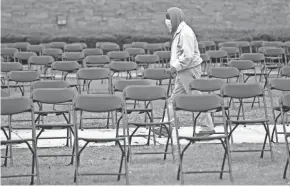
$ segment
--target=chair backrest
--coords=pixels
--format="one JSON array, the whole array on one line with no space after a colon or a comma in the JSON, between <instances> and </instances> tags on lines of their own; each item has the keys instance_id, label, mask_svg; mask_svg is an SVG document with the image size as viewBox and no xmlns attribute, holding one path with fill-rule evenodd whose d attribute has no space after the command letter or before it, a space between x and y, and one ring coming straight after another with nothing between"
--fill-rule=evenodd
<instances>
[{"instance_id":1,"label":"chair backrest","mask_svg":"<svg viewBox=\"0 0 290 186\"><path fill-rule=\"evenodd\" d=\"M113 95L95 95L89 94L91 95L80 95L76 96L73 102L74 108L76 110L80 110L88 112L107 112L112 111L119 110L123 109L124 104L121 98L117 96Z\"/></svg>"},{"instance_id":2,"label":"chair backrest","mask_svg":"<svg viewBox=\"0 0 290 186\"><path fill-rule=\"evenodd\" d=\"M125 60L129 58L130 57L128 52L126 51L111 51L107 53L107 56L112 60Z\"/></svg>"},{"instance_id":3,"label":"chair backrest","mask_svg":"<svg viewBox=\"0 0 290 186\"><path fill-rule=\"evenodd\" d=\"M132 47L135 48L144 48L144 45L148 43L146 42L132 42Z\"/></svg>"},{"instance_id":4,"label":"chair backrest","mask_svg":"<svg viewBox=\"0 0 290 186\"><path fill-rule=\"evenodd\" d=\"M263 86L258 83L232 83L230 84L226 84L222 87L221 92L223 96L234 98L241 99L253 98L259 96L263 96L264 94Z\"/></svg>"},{"instance_id":5,"label":"chair backrest","mask_svg":"<svg viewBox=\"0 0 290 186\"><path fill-rule=\"evenodd\" d=\"M80 44L75 43L73 44L66 44L64 47L64 51L67 52L81 52L83 50L83 46Z\"/></svg>"},{"instance_id":6,"label":"chair backrest","mask_svg":"<svg viewBox=\"0 0 290 186\"><path fill-rule=\"evenodd\" d=\"M1 89L1 98L8 97L10 96L9 93Z\"/></svg>"},{"instance_id":7,"label":"chair backrest","mask_svg":"<svg viewBox=\"0 0 290 186\"><path fill-rule=\"evenodd\" d=\"M145 54L145 50L142 48L127 48L124 50L128 52L130 56L134 56L135 57L137 55L141 55Z\"/></svg>"},{"instance_id":8,"label":"chair backrest","mask_svg":"<svg viewBox=\"0 0 290 186\"><path fill-rule=\"evenodd\" d=\"M123 91L127 86L131 86L140 85L147 86L151 84L148 81L144 80L117 80L114 84L114 91L123 92Z\"/></svg>"},{"instance_id":9,"label":"chair backrest","mask_svg":"<svg viewBox=\"0 0 290 186\"><path fill-rule=\"evenodd\" d=\"M35 71L10 71L7 76L7 77L9 81L22 82L33 82L39 80L40 76L39 72Z\"/></svg>"},{"instance_id":10,"label":"chair backrest","mask_svg":"<svg viewBox=\"0 0 290 186\"><path fill-rule=\"evenodd\" d=\"M223 51L224 51L229 55L234 55L239 53L239 48L237 47L222 47L218 50Z\"/></svg>"},{"instance_id":11,"label":"chair backrest","mask_svg":"<svg viewBox=\"0 0 290 186\"><path fill-rule=\"evenodd\" d=\"M286 77L290 77L290 66L285 66L281 68L280 73L281 75Z\"/></svg>"},{"instance_id":12,"label":"chair backrest","mask_svg":"<svg viewBox=\"0 0 290 186\"><path fill-rule=\"evenodd\" d=\"M72 61L79 61L84 59L84 53L82 52L64 52L62 55L63 60Z\"/></svg>"},{"instance_id":13,"label":"chair backrest","mask_svg":"<svg viewBox=\"0 0 290 186\"><path fill-rule=\"evenodd\" d=\"M285 52L286 51L282 48L266 48L263 53L267 56L280 56L284 54Z\"/></svg>"},{"instance_id":14,"label":"chair backrest","mask_svg":"<svg viewBox=\"0 0 290 186\"><path fill-rule=\"evenodd\" d=\"M28 112L32 111L33 106L32 103L31 99L30 99L26 97L4 97L2 98L1 99L1 115L11 115L18 114L26 112Z\"/></svg>"},{"instance_id":15,"label":"chair backrest","mask_svg":"<svg viewBox=\"0 0 290 186\"><path fill-rule=\"evenodd\" d=\"M214 47L214 49L216 45L214 41L201 41L198 43L203 43L206 47L207 48L211 49L212 48Z\"/></svg>"},{"instance_id":16,"label":"chair backrest","mask_svg":"<svg viewBox=\"0 0 290 186\"><path fill-rule=\"evenodd\" d=\"M216 95L211 95L213 94L209 95L178 95L174 98L173 102L173 106L174 110L178 111L179 110L183 111L196 112L205 112L222 108L222 102L223 104L222 98Z\"/></svg>"},{"instance_id":17,"label":"chair backrest","mask_svg":"<svg viewBox=\"0 0 290 186\"><path fill-rule=\"evenodd\" d=\"M124 100L128 100L145 101L164 100L167 98L167 94L166 89L160 86L144 85L129 85L131 86L127 86L123 91Z\"/></svg>"},{"instance_id":18,"label":"chair backrest","mask_svg":"<svg viewBox=\"0 0 290 186\"><path fill-rule=\"evenodd\" d=\"M223 58L227 57L227 53L224 51L219 51L209 50L211 51L207 51L206 54L211 58Z\"/></svg>"},{"instance_id":19,"label":"chair backrest","mask_svg":"<svg viewBox=\"0 0 290 186\"><path fill-rule=\"evenodd\" d=\"M42 55L45 56L51 56L55 58L61 58L63 51L62 49L58 48L44 48L42 52Z\"/></svg>"},{"instance_id":20,"label":"chair backrest","mask_svg":"<svg viewBox=\"0 0 290 186\"><path fill-rule=\"evenodd\" d=\"M48 65L54 62L54 58L51 56L31 56L28 60L29 65Z\"/></svg>"},{"instance_id":21,"label":"chair backrest","mask_svg":"<svg viewBox=\"0 0 290 186\"><path fill-rule=\"evenodd\" d=\"M50 48L59 49L63 50L66 44L65 42L52 42L48 44L50 45L49 46Z\"/></svg>"},{"instance_id":22,"label":"chair backrest","mask_svg":"<svg viewBox=\"0 0 290 186\"><path fill-rule=\"evenodd\" d=\"M158 43L147 43L145 44L144 44L143 48L148 51L154 51L161 50L162 49L162 45Z\"/></svg>"},{"instance_id":23,"label":"chair backrest","mask_svg":"<svg viewBox=\"0 0 290 186\"><path fill-rule=\"evenodd\" d=\"M2 63L1 64L1 72L5 72L16 71L21 71L23 68L22 64L18 62L4 62Z\"/></svg>"},{"instance_id":24,"label":"chair backrest","mask_svg":"<svg viewBox=\"0 0 290 186\"><path fill-rule=\"evenodd\" d=\"M16 48L1 48L1 56L15 57L14 56L14 55L17 51L18 52L20 51Z\"/></svg>"},{"instance_id":25,"label":"chair backrest","mask_svg":"<svg viewBox=\"0 0 290 186\"><path fill-rule=\"evenodd\" d=\"M230 78L239 77L239 70L237 68L233 67L213 67L215 68L211 68L208 73L209 77L219 78L224 79Z\"/></svg>"},{"instance_id":26,"label":"chair backrest","mask_svg":"<svg viewBox=\"0 0 290 186\"><path fill-rule=\"evenodd\" d=\"M238 46L237 42L222 42L224 43L220 43L219 46L220 47L234 47L238 48Z\"/></svg>"},{"instance_id":27,"label":"chair backrest","mask_svg":"<svg viewBox=\"0 0 290 186\"><path fill-rule=\"evenodd\" d=\"M239 70L245 70L254 69L255 67L255 63L253 61L249 60L232 60L229 62L229 66L232 67L234 67L238 69Z\"/></svg>"},{"instance_id":28,"label":"chair backrest","mask_svg":"<svg viewBox=\"0 0 290 186\"><path fill-rule=\"evenodd\" d=\"M71 102L73 101L75 94L75 93L72 89L68 88L40 88L32 91L31 95L33 102L37 102L47 104L57 104Z\"/></svg>"},{"instance_id":29,"label":"chair backrest","mask_svg":"<svg viewBox=\"0 0 290 186\"><path fill-rule=\"evenodd\" d=\"M114 43L103 43L101 46L102 51L103 49L104 54L107 54L107 52L112 51L120 51L120 48L118 44Z\"/></svg>"},{"instance_id":30,"label":"chair backrest","mask_svg":"<svg viewBox=\"0 0 290 186\"><path fill-rule=\"evenodd\" d=\"M76 61L55 61L57 62L53 62L51 66L52 70L54 70L66 72L73 72L79 69L80 67L79 63Z\"/></svg>"},{"instance_id":31,"label":"chair backrest","mask_svg":"<svg viewBox=\"0 0 290 186\"><path fill-rule=\"evenodd\" d=\"M83 52L85 57L90 56L104 55L103 54L103 53L102 49L98 48L85 48L87 49L83 49Z\"/></svg>"},{"instance_id":32,"label":"chair backrest","mask_svg":"<svg viewBox=\"0 0 290 186\"><path fill-rule=\"evenodd\" d=\"M31 57L33 56L37 56L35 52L16 52L14 55L15 58L21 60L27 60Z\"/></svg>"},{"instance_id":33,"label":"chair backrest","mask_svg":"<svg viewBox=\"0 0 290 186\"><path fill-rule=\"evenodd\" d=\"M281 106L285 108L285 106L288 110L290 107L290 94L286 94L288 95L283 95L280 99L280 106Z\"/></svg>"},{"instance_id":34,"label":"chair backrest","mask_svg":"<svg viewBox=\"0 0 290 186\"><path fill-rule=\"evenodd\" d=\"M43 51L44 47L43 45L31 45L28 47L28 51L32 52L39 53Z\"/></svg>"},{"instance_id":35,"label":"chair backrest","mask_svg":"<svg viewBox=\"0 0 290 186\"><path fill-rule=\"evenodd\" d=\"M283 42L281 41L264 41L262 44L263 47L282 47L283 46Z\"/></svg>"},{"instance_id":36,"label":"chair backrest","mask_svg":"<svg viewBox=\"0 0 290 186\"><path fill-rule=\"evenodd\" d=\"M132 48L132 44L123 44L123 50L127 49L128 48Z\"/></svg>"},{"instance_id":37,"label":"chair backrest","mask_svg":"<svg viewBox=\"0 0 290 186\"><path fill-rule=\"evenodd\" d=\"M33 90L38 89L43 89L48 88L46 89L55 88L69 88L70 86L68 82L63 80L46 80L44 81L38 81L33 83L31 87L32 87Z\"/></svg>"},{"instance_id":38,"label":"chair backrest","mask_svg":"<svg viewBox=\"0 0 290 186\"><path fill-rule=\"evenodd\" d=\"M266 41L262 41L258 40L259 41L251 41L251 46L254 47L258 47L256 48L262 47L263 42L264 42Z\"/></svg>"},{"instance_id":39,"label":"chair backrest","mask_svg":"<svg viewBox=\"0 0 290 186\"><path fill-rule=\"evenodd\" d=\"M286 91L290 91L290 79L282 78L274 78L276 79L271 79L269 82L269 89L273 90Z\"/></svg>"},{"instance_id":40,"label":"chair backrest","mask_svg":"<svg viewBox=\"0 0 290 186\"><path fill-rule=\"evenodd\" d=\"M146 55L138 55L135 57L135 61L138 63L155 63L159 61L159 57L156 55L144 54Z\"/></svg>"},{"instance_id":41,"label":"chair backrest","mask_svg":"<svg viewBox=\"0 0 290 186\"><path fill-rule=\"evenodd\" d=\"M101 48L103 44L114 44L116 43L108 42L97 42L96 44L96 48Z\"/></svg>"},{"instance_id":42,"label":"chair backrest","mask_svg":"<svg viewBox=\"0 0 290 186\"><path fill-rule=\"evenodd\" d=\"M150 68L148 69L144 69L143 74L143 78L146 79L157 80L161 80L170 79L171 77L171 75L167 73L166 74L165 68Z\"/></svg>"},{"instance_id":43,"label":"chair backrest","mask_svg":"<svg viewBox=\"0 0 290 186\"><path fill-rule=\"evenodd\" d=\"M254 62L260 62L265 60L265 58L264 54L260 53L244 53L241 55L241 59L246 60L250 60Z\"/></svg>"},{"instance_id":44,"label":"chair backrest","mask_svg":"<svg viewBox=\"0 0 290 186\"><path fill-rule=\"evenodd\" d=\"M169 60L171 56L171 52L169 51L157 51L153 53L155 54L153 55L156 55L160 58L158 59L164 60L162 59Z\"/></svg>"},{"instance_id":45,"label":"chair backrest","mask_svg":"<svg viewBox=\"0 0 290 186\"><path fill-rule=\"evenodd\" d=\"M109 64L110 62L110 58L106 55L99 55L95 56L89 56L85 57L84 62L83 60L84 64L83 65L88 67L96 65L102 65Z\"/></svg>"},{"instance_id":46,"label":"chair backrest","mask_svg":"<svg viewBox=\"0 0 290 186\"><path fill-rule=\"evenodd\" d=\"M219 91L226 82L224 80L220 79L195 79L191 81L189 85L191 91L192 90L197 90L203 92L210 92Z\"/></svg>"},{"instance_id":47,"label":"chair backrest","mask_svg":"<svg viewBox=\"0 0 290 186\"><path fill-rule=\"evenodd\" d=\"M135 62L121 61L114 61L110 63L110 70L114 72L122 72L136 70L137 68L137 64Z\"/></svg>"},{"instance_id":48,"label":"chair backrest","mask_svg":"<svg viewBox=\"0 0 290 186\"><path fill-rule=\"evenodd\" d=\"M108 69L104 68L101 68L93 67L91 68L87 68L79 69L77 72L77 79L88 80L94 80L109 79L110 77L110 71Z\"/></svg>"},{"instance_id":49,"label":"chair backrest","mask_svg":"<svg viewBox=\"0 0 290 186\"><path fill-rule=\"evenodd\" d=\"M250 42L246 41L239 41L235 42L237 43L239 48L251 47L249 46L251 46Z\"/></svg>"},{"instance_id":50,"label":"chair backrest","mask_svg":"<svg viewBox=\"0 0 290 186\"><path fill-rule=\"evenodd\" d=\"M16 42L15 44L14 42L14 47L20 50L21 51L27 51L29 46L30 46L30 43L28 42Z\"/></svg>"}]
</instances>

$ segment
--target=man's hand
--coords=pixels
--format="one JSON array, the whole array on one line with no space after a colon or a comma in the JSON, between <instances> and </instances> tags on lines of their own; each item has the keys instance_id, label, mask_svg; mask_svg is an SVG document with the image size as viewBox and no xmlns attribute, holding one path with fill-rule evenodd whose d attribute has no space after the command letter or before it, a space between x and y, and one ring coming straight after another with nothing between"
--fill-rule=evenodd
<instances>
[{"instance_id":1,"label":"man's hand","mask_svg":"<svg viewBox=\"0 0 290 186\"><path fill-rule=\"evenodd\" d=\"M171 75L172 77L175 73L176 74L177 71L176 68L172 67L170 68L165 70L166 72L167 73Z\"/></svg>"}]
</instances>

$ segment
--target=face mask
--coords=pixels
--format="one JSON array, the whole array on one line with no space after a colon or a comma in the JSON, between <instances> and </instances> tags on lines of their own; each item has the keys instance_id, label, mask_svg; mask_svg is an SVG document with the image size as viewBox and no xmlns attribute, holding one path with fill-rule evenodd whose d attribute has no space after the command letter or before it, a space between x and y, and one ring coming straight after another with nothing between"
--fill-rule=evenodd
<instances>
[{"instance_id":1,"label":"face mask","mask_svg":"<svg viewBox=\"0 0 290 186\"><path fill-rule=\"evenodd\" d=\"M169 30L170 33L172 31L172 27L171 20L169 19L165 19L165 23Z\"/></svg>"}]
</instances>

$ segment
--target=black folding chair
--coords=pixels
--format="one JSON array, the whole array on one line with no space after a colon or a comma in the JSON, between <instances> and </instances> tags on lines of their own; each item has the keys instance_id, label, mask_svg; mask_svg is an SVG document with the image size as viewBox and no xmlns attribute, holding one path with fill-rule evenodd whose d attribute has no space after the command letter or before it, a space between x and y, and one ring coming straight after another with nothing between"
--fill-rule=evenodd
<instances>
[{"instance_id":1,"label":"black folding chair","mask_svg":"<svg viewBox=\"0 0 290 186\"><path fill-rule=\"evenodd\" d=\"M120 136L112 137L107 137L103 138L99 137L89 137L85 136L81 137L78 136L77 119L77 111L92 112L100 113L118 111L122 113L123 119L123 124L122 122L123 129L123 133L125 133L127 126L127 118L125 109L125 105L122 100L122 99L114 95L80 95L75 98L73 108L73 118L76 133L75 134L75 152L76 156L75 161L75 169L74 182L78 183L78 178L81 176L105 175L118 175L117 180L120 180L120 175L124 175L126 179L126 184L129 184L129 174L128 165L126 160L127 156L127 141L126 137L118 137ZM83 151L89 143L107 143L110 142L116 142L121 150L121 158L120 165L118 173L79 173L80 161L80 156ZM84 141L85 145L79 150L79 141ZM122 173L123 162L125 165L125 173ZM123 143L123 145L120 144Z\"/></svg>"},{"instance_id":2,"label":"black folding chair","mask_svg":"<svg viewBox=\"0 0 290 186\"><path fill-rule=\"evenodd\" d=\"M207 173L220 173L220 178L221 180L224 172L228 172L230 175L230 180L233 181L232 170L232 165L229 140L228 128L226 124L225 111L223 102L222 98L216 95L179 95L175 97L173 102L174 114L176 130L178 152L179 166L178 170L177 179L181 181L181 184L184 184L184 174ZM183 159L185 152L191 144L202 141L211 141L214 140L219 140L225 150L222 163L221 170L194 171L184 171L183 164ZM218 111L222 111L223 116L224 134L215 134L208 136L200 136L196 134L197 120L201 113L210 112L215 112ZM179 135L178 129L179 125L178 115L176 114L180 111L192 112L193 130L193 134L189 136ZM181 151L181 147L180 140L184 140L188 141L187 145ZM226 171L224 169L226 158L228 161L228 165L229 169Z\"/></svg>"}]
</instances>

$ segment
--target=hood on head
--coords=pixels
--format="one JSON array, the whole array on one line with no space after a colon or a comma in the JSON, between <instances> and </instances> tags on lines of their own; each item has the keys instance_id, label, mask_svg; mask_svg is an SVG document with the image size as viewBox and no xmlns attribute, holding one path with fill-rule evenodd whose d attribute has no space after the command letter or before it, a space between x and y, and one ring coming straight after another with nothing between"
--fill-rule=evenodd
<instances>
[{"instance_id":1,"label":"hood on head","mask_svg":"<svg viewBox=\"0 0 290 186\"><path fill-rule=\"evenodd\" d=\"M181 22L185 21L184 18L184 13L180 8L174 7L172 7L168 9L167 12L169 14L172 26L172 33L173 35L176 31L178 27Z\"/></svg>"}]
</instances>

